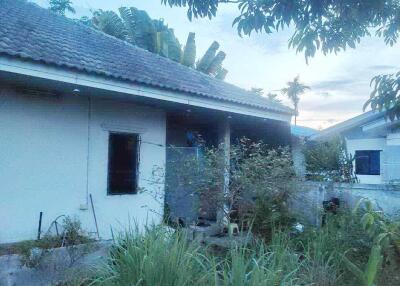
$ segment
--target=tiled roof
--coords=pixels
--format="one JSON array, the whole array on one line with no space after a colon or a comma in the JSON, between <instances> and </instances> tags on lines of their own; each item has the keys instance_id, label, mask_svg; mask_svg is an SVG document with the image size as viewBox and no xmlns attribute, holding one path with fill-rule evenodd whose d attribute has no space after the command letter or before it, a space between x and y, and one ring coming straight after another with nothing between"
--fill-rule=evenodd
<instances>
[{"instance_id":1,"label":"tiled roof","mask_svg":"<svg viewBox=\"0 0 400 286\"><path fill-rule=\"evenodd\" d=\"M359 127L375 120L379 118L385 118L385 111L377 112L379 111L370 110L372 111L365 112L359 115L339 123L322 130L315 134L309 137L312 140L323 140L332 136L337 135L343 132L345 132L354 128Z\"/></svg>"},{"instance_id":2,"label":"tiled roof","mask_svg":"<svg viewBox=\"0 0 400 286\"><path fill-rule=\"evenodd\" d=\"M165 58L147 51L64 17L56 15L48 10L23 0L0 0L0 54L21 58L56 66L104 76L169 90L187 93L197 96L210 98L222 101L229 101L256 108L291 114L291 109L279 103L267 99L225 82L213 78Z\"/></svg>"}]
</instances>

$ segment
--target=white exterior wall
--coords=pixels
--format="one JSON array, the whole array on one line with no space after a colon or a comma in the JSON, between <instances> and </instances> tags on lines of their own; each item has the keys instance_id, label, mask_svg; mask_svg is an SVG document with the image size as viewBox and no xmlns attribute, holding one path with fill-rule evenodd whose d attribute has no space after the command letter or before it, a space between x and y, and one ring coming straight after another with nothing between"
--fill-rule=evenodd
<instances>
[{"instance_id":1,"label":"white exterior wall","mask_svg":"<svg viewBox=\"0 0 400 286\"><path fill-rule=\"evenodd\" d=\"M360 183L365 184L383 184L385 176L384 171L384 157L386 146L386 138L366 138L364 139L346 139L346 142L349 155L350 153L353 157L355 155L355 151L360 150L382 150L380 158L380 162L381 170L380 175L356 175ZM354 172L355 170L355 163L354 165Z\"/></svg>"},{"instance_id":2,"label":"white exterior wall","mask_svg":"<svg viewBox=\"0 0 400 286\"><path fill-rule=\"evenodd\" d=\"M4 243L36 238L40 211L43 211L42 231L46 231L53 220L60 215L78 216L85 230L95 232L95 226L88 196L92 194L101 238L111 238L110 226L116 232L134 220L140 224L161 221L163 208L162 203L154 198L154 193L163 194L163 186L148 182L152 177L154 166L165 167L165 143L166 123L164 111L123 102L117 102L104 99L91 99L91 121L88 120L88 98L70 95L57 99L49 97L32 97L18 94L13 90L0 88L0 243ZM139 179L139 187L147 189L146 193L107 196L108 146L108 131L117 131L141 133L142 142L140 152Z\"/></svg>"}]
</instances>

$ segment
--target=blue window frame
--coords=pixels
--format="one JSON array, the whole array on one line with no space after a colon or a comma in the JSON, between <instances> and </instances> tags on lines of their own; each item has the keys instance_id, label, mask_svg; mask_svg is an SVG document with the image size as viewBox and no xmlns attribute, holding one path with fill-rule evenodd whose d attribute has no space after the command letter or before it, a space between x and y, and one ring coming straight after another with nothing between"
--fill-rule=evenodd
<instances>
[{"instance_id":1,"label":"blue window frame","mask_svg":"<svg viewBox=\"0 0 400 286\"><path fill-rule=\"evenodd\" d=\"M355 152L355 158L356 174L359 175L380 175L380 150L361 150Z\"/></svg>"}]
</instances>

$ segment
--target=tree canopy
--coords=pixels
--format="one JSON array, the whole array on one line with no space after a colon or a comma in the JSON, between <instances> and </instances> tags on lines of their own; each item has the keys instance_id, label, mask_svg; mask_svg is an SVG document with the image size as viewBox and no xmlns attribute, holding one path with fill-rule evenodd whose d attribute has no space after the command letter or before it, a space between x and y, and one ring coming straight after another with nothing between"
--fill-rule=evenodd
<instances>
[{"instance_id":1,"label":"tree canopy","mask_svg":"<svg viewBox=\"0 0 400 286\"><path fill-rule=\"evenodd\" d=\"M294 32L289 40L289 47L294 48L298 52L303 52L307 60L315 55L318 50L324 54L341 52L349 48L356 48L362 38L373 34L383 39L386 44L392 46L397 42L400 30L400 0L394 0L252 0L161 0L164 5L187 7L187 14L189 19L196 17L206 17L211 18L216 16L219 5L226 4L237 5L239 12L233 23L240 35L249 35L254 32L272 33L290 27L294 28ZM385 110L391 119L400 118L400 72L393 74L376 76L372 81L373 91L365 107L371 106L372 109Z\"/></svg>"},{"instance_id":2,"label":"tree canopy","mask_svg":"<svg viewBox=\"0 0 400 286\"><path fill-rule=\"evenodd\" d=\"M65 16L66 11L73 13L75 13L75 9L72 6L72 2L69 0L49 0L49 9L54 12L60 15Z\"/></svg>"}]
</instances>

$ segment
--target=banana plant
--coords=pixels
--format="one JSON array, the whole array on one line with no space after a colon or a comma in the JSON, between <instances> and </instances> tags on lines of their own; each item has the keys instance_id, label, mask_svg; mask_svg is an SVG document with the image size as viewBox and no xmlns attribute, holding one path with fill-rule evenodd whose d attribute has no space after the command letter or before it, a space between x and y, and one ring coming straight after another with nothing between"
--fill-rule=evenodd
<instances>
[{"instance_id":1,"label":"banana plant","mask_svg":"<svg viewBox=\"0 0 400 286\"><path fill-rule=\"evenodd\" d=\"M186 44L183 48L175 36L174 31L165 24L163 20L155 20L150 18L146 11L140 10L134 7L121 7L118 14L112 11L108 11L98 10L94 12L91 20L84 19L80 22L91 26L105 33L140 47L149 51L170 59L197 70L210 76L221 80L225 79L228 71L221 66L227 55L222 51L218 51L219 47L219 43L214 41L200 60L196 63L196 50L195 33L189 33Z\"/></svg>"},{"instance_id":2,"label":"banana plant","mask_svg":"<svg viewBox=\"0 0 400 286\"><path fill-rule=\"evenodd\" d=\"M343 256L343 260L349 270L353 273L360 283L361 286L375 286L375 283L383 260L382 249L379 244L375 244L372 248L369 257L368 262L364 270L361 269L353 263L345 256Z\"/></svg>"},{"instance_id":3,"label":"banana plant","mask_svg":"<svg viewBox=\"0 0 400 286\"><path fill-rule=\"evenodd\" d=\"M398 253L400 248L400 228L399 223L393 222L385 218L382 211L377 210L376 208L370 200L364 198L359 200L354 209L353 214L357 215L362 207L363 212L361 218L361 223L363 228L366 232L373 240L374 243L369 256L368 262L364 270L362 270L354 264L345 256L343 256L343 260L348 268L358 279L363 286L373 286L375 282L382 264L384 251L391 245L393 245Z\"/></svg>"}]
</instances>

